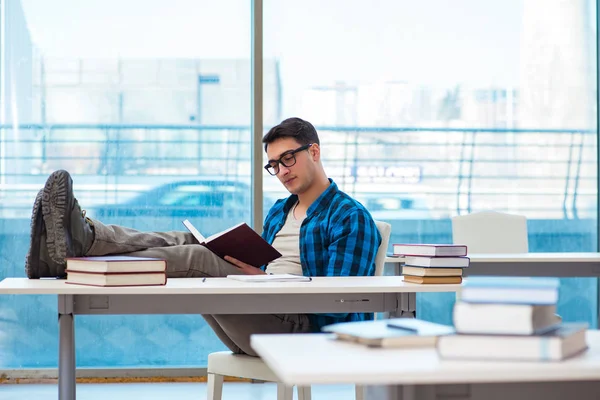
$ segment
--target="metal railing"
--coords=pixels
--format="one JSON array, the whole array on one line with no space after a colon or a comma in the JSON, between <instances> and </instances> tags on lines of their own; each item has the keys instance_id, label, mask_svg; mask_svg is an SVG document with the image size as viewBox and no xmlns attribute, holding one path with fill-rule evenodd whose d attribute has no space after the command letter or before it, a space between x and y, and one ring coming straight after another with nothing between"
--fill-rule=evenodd
<instances>
[{"instance_id":1,"label":"metal railing","mask_svg":"<svg viewBox=\"0 0 600 400\"><path fill-rule=\"evenodd\" d=\"M381 198L383 203L374 205L377 210L410 212L406 209L394 209L394 204L410 204L410 211L421 217L439 218L485 209L522 213L531 218L572 219L596 217L596 132L591 130L509 129L317 126L320 133L326 169L344 190L358 197ZM24 124L19 126L1 125L0 150L0 185L5 207L19 207L19 199L33 197L36 190L50 172L61 167L84 177L84 195L102 203L118 202L160 184L199 176L246 182L250 182L250 126L234 126L115 124ZM276 179L265 176L265 191L282 192Z\"/></svg>"}]
</instances>

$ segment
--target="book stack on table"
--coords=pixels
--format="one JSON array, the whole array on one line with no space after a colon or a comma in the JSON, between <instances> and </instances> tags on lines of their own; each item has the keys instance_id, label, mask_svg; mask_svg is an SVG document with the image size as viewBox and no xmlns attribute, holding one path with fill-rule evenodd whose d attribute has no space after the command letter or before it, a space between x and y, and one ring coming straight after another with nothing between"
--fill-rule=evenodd
<instances>
[{"instance_id":1,"label":"book stack on table","mask_svg":"<svg viewBox=\"0 0 600 400\"><path fill-rule=\"evenodd\" d=\"M67 258L67 276L66 283L94 286L136 286L165 285L167 280L166 275L166 268L167 264L165 260L153 258L122 256L97 256L95 257L87 257Z\"/></svg>"},{"instance_id":2,"label":"book stack on table","mask_svg":"<svg viewBox=\"0 0 600 400\"><path fill-rule=\"evenodd\" d=\"M556 305L558 298L559 278L487 277L471 277L465 284L460 294L461 300L454 305L453 317L456 334L440 338L437 349L441 358L456 359L529 361L558 361L579 353L587 348L585 334L587 323L563 323L560 317L556 315Z\"/></svg>"},{"instance_id":3,"label":"book stack on table","mask_svg":"<svg viewBox=\"0 0 600 400\"><path fill-rule=\"evenodd\" d=\"M405 282L424 284L456 284L462 282L463 270L469 266L470 260L467 256L467 246L463 245L445 244L393 244L394 255L403 256L404 260L402 268L402 273Z\"/></svg>"}]
</instances>

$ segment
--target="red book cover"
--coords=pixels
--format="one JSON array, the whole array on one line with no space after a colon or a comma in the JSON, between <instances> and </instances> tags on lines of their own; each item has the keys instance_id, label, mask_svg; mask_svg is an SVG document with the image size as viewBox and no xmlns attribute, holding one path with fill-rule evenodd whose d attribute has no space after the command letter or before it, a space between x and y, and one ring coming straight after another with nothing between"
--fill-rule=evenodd
<instances>
[{"instance_id":1,"label":"red book cover","mask_svg":"<svg viewBox=\"0 0 600 400\"><path fill-rule=\"evenodd\" d=\"M282 257L280 253L245 223L241 223L229 229L206 238L203 237L193 226L187 219L184 224L196 238L200 244L205 246L218 256L222 258L226 256L230 256L248 264L257 267L267 264L277 258Z\"/></svg>"}]
</instances>

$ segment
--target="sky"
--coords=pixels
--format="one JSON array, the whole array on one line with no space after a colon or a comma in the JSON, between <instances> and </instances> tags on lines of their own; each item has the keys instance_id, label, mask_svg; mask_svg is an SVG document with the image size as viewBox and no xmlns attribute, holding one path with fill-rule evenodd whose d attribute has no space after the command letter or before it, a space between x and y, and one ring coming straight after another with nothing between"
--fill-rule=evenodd
<instances>
[{"instance_id":1,"label":"sky","mask_svg":"<svg viewBox=\"0 0 600 400\"><path fill-rule=\"evenodd\" d=\"M280 59L283 76L291 81L315 84L331 84L334 80L357 81L403 81L436 84L460 83L512 85L518 78L519 37L522 20L522 0L423 0L264 0L264 57ZM34 43L45 56L97 58L123 57L128 58L246 58L250 57L251 1L244 0L21 0Z\"/></svg>"},{"instance_id":2,"label":"sky","mask_svg":"<svg viewBox=\"0 0 600 400\"><path fill-rule=\"evenodd\" d=\"M536 58L525 50L523 28L533 29L539 49L550 48L555 24L562 24L558 35L595 17L594 0L275 0L264 0L264 58L279 61L285 112L295 114L308 88L331 87L339 80L352 85L403 83L447 90L459 86L469 89L519 88L524 57ZM65 58L152 58L249 59L251 51L251 0L8 0L21 3L33 42L43 56ZM588 14L590 19L582 22L579 16ZM539 62L550 62L542 57Z\"/></svg>"}]
</instances>

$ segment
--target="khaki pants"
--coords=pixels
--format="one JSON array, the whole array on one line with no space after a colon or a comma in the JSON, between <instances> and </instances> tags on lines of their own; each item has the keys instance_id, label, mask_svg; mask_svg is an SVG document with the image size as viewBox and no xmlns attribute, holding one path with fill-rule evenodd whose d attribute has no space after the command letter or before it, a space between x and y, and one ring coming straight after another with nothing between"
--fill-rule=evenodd
<instances>
[{"instance_id":1,"label":"khaki pants","mask_svg":"<svg viewBox=\"0 0 600 400\"><path fill-rule=\"evenodd\" d=\"M94 219L95 239L86 256L95 256L121 254L130 256L163 258L167 261L167 278L202 277L223 277L234 274L240 274L240 269L217 256L205 247L199 244L190 232L143 232L115 225L105 225ZM309 333L311 329L307 314L242 314L240 315L202 315L222 342L234 353L257 356L250 346L250 335L260 333Z\"/></svg>"}]
</instances>

